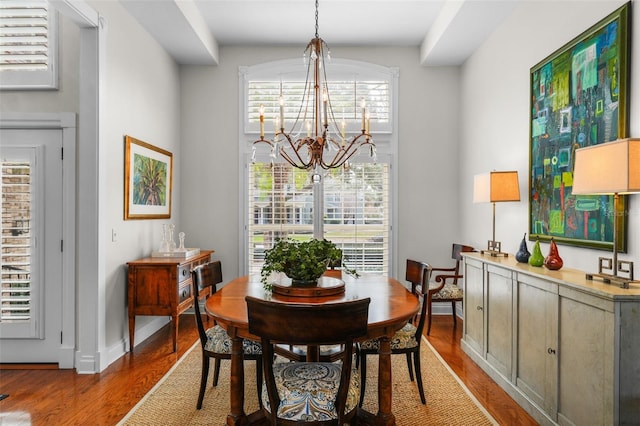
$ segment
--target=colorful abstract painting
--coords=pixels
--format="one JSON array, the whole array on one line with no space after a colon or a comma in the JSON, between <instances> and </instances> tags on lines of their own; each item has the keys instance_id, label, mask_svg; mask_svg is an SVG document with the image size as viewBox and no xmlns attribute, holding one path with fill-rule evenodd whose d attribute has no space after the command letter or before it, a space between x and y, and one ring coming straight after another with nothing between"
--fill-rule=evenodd
<instances>
[{"instance_id":1,"label":"colorful abstract painting","mask_svg":"<svg viewBox=\"0 0 640 426\"><path fill-rule=\"evenodd\" d=\"M531 103L530 132L530 188L529 231L530 239L548 240L552 238L559 243L587 246L609 250L613 247L613 196L572 196L573 166L575 149L607 142L627 136L627 101L628 15L629 5L626 4L532 68L530 77ZM624 218L619 229L619 250L624 251L626 244ZM624 197L620 197L619 210L624 210Z\"/></svg>"}]
</instances>

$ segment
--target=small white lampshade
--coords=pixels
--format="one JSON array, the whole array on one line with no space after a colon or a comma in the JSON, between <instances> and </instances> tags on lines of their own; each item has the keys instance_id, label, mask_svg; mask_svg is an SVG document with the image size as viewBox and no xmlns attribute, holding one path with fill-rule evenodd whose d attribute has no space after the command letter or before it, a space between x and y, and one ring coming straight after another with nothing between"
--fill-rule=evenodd
<instances>
[{"instance_id":1,"label":"small white lampshade","mask_svg":"<svg viewBox=\"0 0 640 426\"><path fill-rule=\"evenodd\" d=\"M597 194L620 194L640 192L640 139L621 139L614 141L586 147L576 150L573 180L572 194L578 195Z\"/></svg>"},{"instance_id":2,"label":"small white lampshade","mask_svg":"<svg viewBox=\"0 0 640 426\"><path fill-rule=\"evenodd\" d=\"M473 203L494 202L503 202L520 201L520 197L518 177L517 171L494 171L474 176L474 196Z\"/></svg>"}]
</instances>

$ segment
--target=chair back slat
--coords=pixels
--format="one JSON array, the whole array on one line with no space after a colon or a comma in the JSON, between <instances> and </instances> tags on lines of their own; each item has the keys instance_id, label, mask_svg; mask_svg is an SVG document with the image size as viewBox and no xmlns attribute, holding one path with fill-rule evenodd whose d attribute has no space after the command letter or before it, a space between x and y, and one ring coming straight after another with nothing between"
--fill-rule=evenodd
<instances>
[{"instance_id":1,"label":"chair back slat","mask_svg":"<svg viewBox=\"0 0 640 426\"><path fill-rule=\"evenodd\" d=\"M202 294L209 294L202 291L210 287L210 294L216 293L216 285L222 281L222 275L221 262L216 260L198 266L192 270L192 286L193 306L200 339L203 345L206 344L207 339L206 332L202 319L199 303Z\"/></svg>"},{"instance_id":2,"label":"chair back slat","mask_svg":"<svg viewBox=\"0 0 640 426\"><path fill-rule=\"evenodd\" d=\"M425 263L411 259L407 259L406 264L405 280L411 284L411 292L415 294L418 289L422 284Z\"/></svg>"},{"instance_id":3,"label":"chair back slat","mask_svg":"<svg viewBox=\"0 0 640 426\"><path fill-rule=\"evenodd\" d=\"M319 305L305 304L289 304L263 300L246 296L249 322L249 332L254 335L267 338L275 343L290 343L296 345L327 345L341 343L348 339L353 339L365 335L367 330L368 311L370 298L343 302Z\"/></svg>"},{"instance_id":4,"label":"chair back slat","mask_svg":"<svg viewBox=\"0 0 640 426\"><path fill-rule=\"evenodd\" d=\"M455 275L459 275L459 270L460 264L462 260L462 252L474 252L475 250L473 247L461 244L455 243L452 246L452 257L455 261ZM457 277L454 281L457 285Z\"/></svg>"}]
</instances>

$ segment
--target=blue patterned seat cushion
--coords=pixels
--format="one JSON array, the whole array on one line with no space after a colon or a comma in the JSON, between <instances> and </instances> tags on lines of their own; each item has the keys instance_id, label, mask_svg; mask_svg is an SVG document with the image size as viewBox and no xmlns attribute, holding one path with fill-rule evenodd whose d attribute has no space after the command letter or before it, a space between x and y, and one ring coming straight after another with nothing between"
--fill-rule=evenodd
<instances>
[{"instance_id":1,"label":"blue patterned seat cushion","mask_svg":"<svg viewBox=\"0 0 640 426\"><path fill-rule=\"evenodd\" d=\"M231 354L232 340L224 329L220 325L216 325L206 331L207 338L207 342L205 346L205 350L223 354ZM255 355L263 353L260 343L245 339L243 342L243 352L247 355Z\"/></svg>"},{"instance_id":2,"label":"blue patterned seat cushion","mask_svg":"<svg viewBox=\"0 0 640 426\"><path fill-rule=\"evenodd\" d=\"M323 421L337 418L336 408L334 404L339 385L342 363L283 362L274 364L274 374L276 385L281 402L277 410L277 417L295 421ZM360 379L358 370L353 368L346 403L345 414L358 407L360 391ZM266 384L262 388L262 399L263 405L267 411L271 411Z\"/></svg>"},{"instance_id":3,"label":"blue patterned seat cushion","mask_svg":"<svg viewBox=\"0 0 640 426\"><path fill-rule=\"evenodd\" d=\"M404 327L395 333L390 342L391 350L417 347L418 343L415 337L416 331L416 327L411 323L407 323ZM378 339L373 339L359 343L362 350L379 350L380 345Z\"/></svg>"}]
</instances>

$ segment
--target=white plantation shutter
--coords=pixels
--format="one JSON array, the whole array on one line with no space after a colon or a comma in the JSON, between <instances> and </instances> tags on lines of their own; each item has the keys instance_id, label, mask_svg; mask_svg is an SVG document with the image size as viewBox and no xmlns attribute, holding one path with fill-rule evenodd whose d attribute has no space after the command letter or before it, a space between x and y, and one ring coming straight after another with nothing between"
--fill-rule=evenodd
<instances>
[{"instance_id":1,"label":"white plantation shutter","mask_svg":"<svg viewBox=\"0 0 640 426\"><path fill-rule=\"evenodd\" d=\"M58 87L57 68L57 14L50 10L47 0L0 0L0 89L54 89Z\"/></svg>"},{"instance_id":2,"label":"white plantation shutter","mask_svg":"<svg viewBox=\"0 0 640 426\"><path fill-rule=\"evenodd\" d=\"M343 251L346 265L362 273L389 274L390 222L389 188L390 174L390 165L379 161L377 164L369 163L353 163L348 170L342 168L331 170L324 178L324 230L325 238L337 244Z\"/></svg>"},{"instance_id":3,"label":"white plantation shutter","mask_svg":"<svg viewBox=\"0 0 640 426\"><path fill-rule=\"evenodd\" d=\"M300 61L292 60L258 65L253 67L241 67L244 83L241 88L241 104L243 108L244 133L239 136L247 143L246 158L252 157L256 163L248 162L245 186L246 214L245 219L247 268L246 274L258 275L262 266L265 250L270 249L278 238L288 237L299 240L309 240L319 232L321 223L325 238L333 242L343 250L346 266L364 274L369 273L391 275L392 227L391 165L394 157L390 151L394 133L393 110L397 72L393 69L354 61L333 62L331 70L327 70L330 99L335 121L347 121L347 138L359 132L361 120L361 101L363 97L371 114L371 132L378 149L377 163L364 152L351 158L349 169L341 168L324 171L320 185L316 185L315 191L308 171L295 168L278 158L271 158L266 143L250 155L259 125L259 108L263 105L265 118L265 138L272 138L275 128L271 122L279 113L279 99L281 92L284 99L285 130L289 130L298 115L305 85Z\"/></svg>"},{"instance_id":4,"label":"white plantation shutter","mask_svg":"<svg viewBox=\"0 0 640 426\"><path fill-rule=\"evenodd\" d=\"M355 269L360 273L389 274L390 221L389 193L390 165L381 162L377 164L369 163L352 164L348 171L343 168L330 170L323 178L324 210L322 217L324 221L324 237L343 249L346 266ZM308 172L297 169L285 163L257 163L249 165L249 216L248 220L249 248L249 274L260 274L265 250L271 248L277 239L287 237L299 240L310 240L314 233L314 222L318 220L314 210L314 195Z\"/></svg>"},{"instance_id":5,"label":"white plantation shutter","mask_svg":"<svg viewBox=\"0 0 640 426\"><path fill-rule=\"evenodd\" d=\"M388 130L390 119L390 86L388 81L372 80L365 81L330 81L328 85L331 103L335 120L339 123L344 119L359 125L361 117L361 100L364 98L371 113L372 131ZM263 105L265 117L274 118L279 115L279 99L282 86L282 92L284 103L284 117L288 127L294 122L298 115L305 88L305 81L275 81L253 80L248 82L247 91L247 106L249 126L254 127L259 123L260 109ZM315 101L310 99L310 105Z\"/></svg>"}]
</instances>

